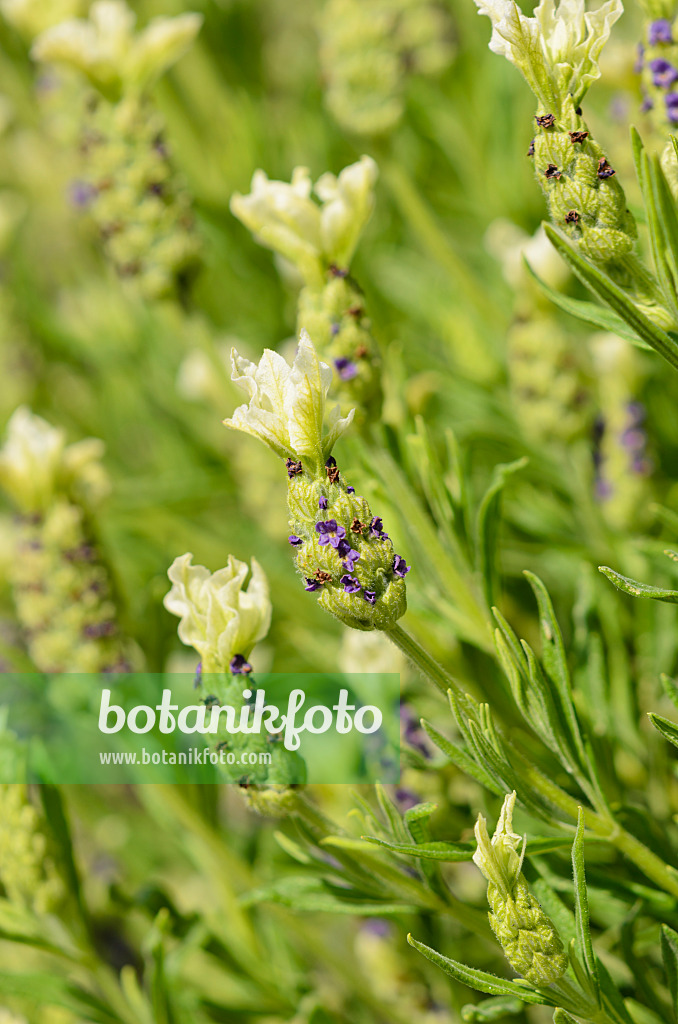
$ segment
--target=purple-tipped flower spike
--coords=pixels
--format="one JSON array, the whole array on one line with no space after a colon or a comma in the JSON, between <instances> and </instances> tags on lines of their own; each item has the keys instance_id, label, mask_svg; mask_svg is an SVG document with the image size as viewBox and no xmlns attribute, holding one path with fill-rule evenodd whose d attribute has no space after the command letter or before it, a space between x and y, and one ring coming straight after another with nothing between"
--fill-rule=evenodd
<instances>
[{"instance_id":1,"label":"purple-tipped flower spike","mask_svg":"<svg viewBox=\"0 0 678 1024\"><path fill-rule=\"evenodd\" d=\"M360 584L357 578L349 575L344 575L340 578L340 582L343 586L345 593L352 594L359 592L361 588Z\"/></svg>"},{"instance_id":2,"label":"purple-tipped flower spike","mask_svg":"<svg viewBox=\"0 0 678 1024\"><path fill-rule=\"evenodd\" d=\"M393 571L396 576L403 578L409 572L411 567L407 566L404 558L396 554L393 563Z\"/></svg>"},{"instance_id":3,"label":"purple-tipped flower spike","mask_svg":"<svg viewBox=\"0 0 678 1024\"><path fill-rule=\"evenodd\" d=\"M657 58L650 61L649 66L652 73L652 80L654 85L660 88L668 88L678 80L678 70L668 61L662 58Z\"/></svg>"},{"instance_id":4,"label":"purple-tipped flower spike","mask_svg":"<svg viewBox=\"0 0 678 1024\"><path fill-rule=\"evenodd\" d=\"M358 373L358 369L355 363L350 359L346 357L341 357L334 360L335 367L341 379L345 381L349 381L355 378Z\"/></svg>"},{"instance_id":5,"label":"purple-tipped flower spike","mask_svg":"<svg viewBox=\"0 0 678 1024\"><path fill-rule=\"evenodd\" d=\"M324 496L320 496L318 503L319 509L324 510L328 508L328 499Z\"/></svg>"},{"instance_id":6,"label":"purple-tipped flower spike","mask_svg":"<svg viewBox=\"0 0 678 1024\"><path fill-rule=\"evenodd\" d=\"M252 667L242 654L236 654L231 660L229 665L231 673L235 675L240 674L248 674L252 672Z\"/></svg>"},{"instance_id":7,"label":"purple-tipped flower spike","mask_svg":"<svg viewBox=\"0 0 678 1024\"><path fill-rule=\"evenodd\" d=\"M648 43L653 46L659 43L672 43L672 31L671 22L667 19L658 19L649 24L648 35Z\"/></svg>"},{"instance_id":8,"label":"purple-tipped flower spike","mask_svg":"<svg viewBox=\"0 0 678 1024\"><path fill-rule=\"evenodd\" d=\"M332 519L327 521L321 521L317 523L315 528L317 533L319 534L318 541L320 545L330 544L337 549L341 540L345 537L346 531L344 527L337 524L336 520Z\"/></svg>"},{"instance_id":9,"label":"purple-tipped flower spike","mask_svg":"<svg viewBox=\"0 0 678 1024\"><path fill-rule=\"evenodd\" d=\"M290 535L288 538L289 543L293 546L297 547L303 544L303 539L295 535Z\"/></svg>"}]
</instances>

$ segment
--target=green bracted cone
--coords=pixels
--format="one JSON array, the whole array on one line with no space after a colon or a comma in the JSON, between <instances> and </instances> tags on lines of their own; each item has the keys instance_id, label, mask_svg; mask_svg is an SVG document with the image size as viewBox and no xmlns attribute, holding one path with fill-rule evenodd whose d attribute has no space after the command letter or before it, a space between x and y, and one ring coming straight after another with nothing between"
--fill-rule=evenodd
<instances>
[{"instance_id":1,"label":"green bracted cone","mask_svg":"<svg viewBox=\"0 0 678 1024\"><path fill-rule=\"evenodd\" d=\"M18 618L24 630L29 656L37 668L46 672L120 672L131 671L138 658L137 650L120 632L108 574L92 537L84 510L66 500L55 502L46 512L19 516L16 521L16 556L8 573Z\"/></svg>"},{"instance_id":2,"label":"green bracted cone","mask_svg":"<svg viewBox=\"0 0 678 1024\"><path fill-rule=\"evenodd\" d=\"M486 819L480 814L474 830L478 846L473 859L488 881L487 895L491 910L489 917L490 924L510 964L518 973L535 986L547 986L561 978L567 969L568 961L561 940L553 924L530 892L522 870L522 857L517 851L522 838L512 831L512 818L516 797L514 791L505 798L499 822L491 842L487 830Z\"/></svg>"},{"instance_id":3,"label":"green bracted cone","mask_svg":"<svg viewBox=\"0 0 678 1024\"><path fill-rule=\"evenodd\" d=\"M288 465L289 481L288 502L296 566L305 581L305 590L317 593L319 604L346 625L361 630L390 630L407 610L405 576L410 570L403 559L395 553L392 542L383 530L381 520L373 515L368 503L344 483L331 458L326 468L326 478L313 477L297 464Z\"/></svg>"},{"instance_id":4,"label":"green bracted cone","mask_svg":"<svg viewBox=\"0 0 678 1024\"><path fill-rule=\"evenodd\" d=\"M327 272L327 284L321 289L306 287L300 293L298 311L298 330L305 328L313 339L322 358L330 364L335 372L333 391L339 400L344 412L355 406L360 421L368 420L379 413L382 400L380 362L369 319L365 315L364 297L358 286L345 272L333 267Z\"/></svg>"},{"instance_id":5,"label":"green bracted cone","mask_svg":"<svg viewBox=\"0 0 678 1024\"><path fill-rule=\"evenodd\" d=\"M581 252L595 263L613 265L632 252L637 233L634 218L627 208L625 194L601 148L591 135L584 120L571 103L563 104L563 112L559 117L547 111L540 111L536 118L537 126L533 146L535 175L545 195L552 221L576 243Z\"/></svg>"}]
</instances>

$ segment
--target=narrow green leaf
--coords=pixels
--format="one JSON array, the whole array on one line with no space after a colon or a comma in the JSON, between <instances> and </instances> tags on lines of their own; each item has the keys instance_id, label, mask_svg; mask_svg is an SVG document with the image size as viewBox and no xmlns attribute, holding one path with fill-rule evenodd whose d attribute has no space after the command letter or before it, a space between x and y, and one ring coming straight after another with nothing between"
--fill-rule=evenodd
<instances>
[{"instance_id":1,"label":"narrow green leaf","mask_svg":"<svg viewBox=\"0 0 678 1024\"><path fill-rule=\"evenodd\" d=\"M384 847L394 853L431 860L450 862L458 862L471 860L476 847L475 842L470 843L455 843L439 841L434 841L426 843L395 843L378 837L368 836L363 836L364 841Z\"/></svg>"},{"instance_id":2,"label":"narrow green leaf","mask_svg":"<svg viewBox=\"0 0 678 1024\"><path fill-rule=\"evenodd\" d=\"M554 1012L553 1019L554 1024L577 1024L577 1020L567 1012L561 1008L557 1008Z\"/></svg>"},{"instance_id":3,"label":"narrow green leaf","mask_svg":"<svg viewBox=\"0 0 678 1024\"><path fill-rule=\"evenodd\" d=\"M498 796L504 795L505 790L484 767L478 764L468 752L458 745L447 739L425 720L422 720L422 726L431 740L448 758L457 768L474 779L491 792Z\"/></svg>"},{"instance_id":4,"label":"narrow green leaf","mask_svg":"<svg viewBox=\"0 0 678 1024\"><path fill-rule=\"evenodd\" d=\"M661 928L661 942L662 956L667 983L672 1000L674 1019L678 1021L678 933L665 924Z\"/></svg>"},{"instance_id":5,"label":"narrow green leaf","mask_svg":"<svg viewBox=\"0 0 678 1024\"><path fill-rule=\"evenodd\" d=\"M475 533L476 539L476 567L482 579L486 601L490 607L495 603L498 578L497 555L497 539L501 515L500 511L502 491L510 477L527 465L528 459L524 457L509 464L500 464L495 467L491 482L480 503L477 516Z\"/></svg>"},{"instance_id":6,"label":"narrow green leaf","mask_svg":"<svg viewBox=\"0 0 678 1024\"><path fill-rule=\"evenodd\" d=\"M657 731L669 742L678 748L678 725L663 717L650 711L648 718Z\"/></svg>"},{"instance_id":7,"label":"narrow green leaf","mask_svg":"<svg viewBox=\"0 0 678 1024\"><path fill-rule=\"evenodd\" d=\"M578 823L572 850L572 859L575 896L575 916L578 951L584 962L585 968L595 996L600 1000L600 986L597 962L593 949L590 930L588 900L585 873L584 850L584 835L585 827L583 810L580 806L578 813Z\"/></svg>"},{"instance_id":8,"label":"narrow green leaf","mask_svg":"<svg viewBox=\"0 0 678 1024\"><path fill-rule=\"evenodd\" d=\"M471 968L464 964L446 957L424 944L419 942L409 934L406 941L431 961L456 980L472 988L490 995L506 995L515 997L525 1002L534 1004L549 1005L548 998L528 987L524 987L516 982L505 980L486 972Z\"/></svg>"},{"instance_id":9,"label":"narrow green leaf","mask_svg":"<svg viewBox=\"0 0 678 1024\"><path fill-rule=\"evenodd\" d=\"M618 313L640 338L648 344L676 369L678 369L678 341L675 337L658 327L641 311L635 306L622 289L600 270L585 260L565 236L551 225L545 223L544 228L549 239L577 276L588 287L605 303Z\"/></svg>"},{"instance_id":10,"label":"narrow green leaf","mask_svg":"<svg viewBox=\"0 0 678 1024\"><path fill-rule=\"evenodd\" d=\"M588 301L572 298L548 286L537 274L525 259L525 264L531 276L554 305L563 311L579 320L601 329L615 334L634 345L645 350L651 350L651 346L641 340L636 332L620 317L609 309Z\"/></svg>"},{"instance_id":11,"label":"narrow green leaf","mask_svg":"<svg viewBox=\"0 0 678 1024\"><path fill-rule=\"evenodd\" d=\"M515 1015L523 1011L524 1001L514 996L500 996L485 1000L477 1004L465 1004L461 1010L461 1017L464 1022L471 1022L471 1024L500 1020L507 1016Z\"/></svg>"},{"instance_id":12,"label":"narrow green leaf","mask_svg":"<svg viewBox=\"0 0 678 1024\"><path fill-rule=\"evenodd\" d=\"M617 588L634 597L656 600L671 603L678 603L678 591L651 586L621 575L610 568L605 566L599 566L599 571L609 579Z\"/></svg>"},{"instance_id":13,"label":"narrow green leaf","mask_svg":"<svg viewBox=\"0 0 678 1024\"><path fill-rule=\"evenodd\" d=\"M598 961L598 974L603 1006L605 1010L612 1009L611 1017L627 1024L637 1024L629 1013L626 1007L625 1002L610 975L607 969L602 961Z\"/></svg>"}]
</instances>

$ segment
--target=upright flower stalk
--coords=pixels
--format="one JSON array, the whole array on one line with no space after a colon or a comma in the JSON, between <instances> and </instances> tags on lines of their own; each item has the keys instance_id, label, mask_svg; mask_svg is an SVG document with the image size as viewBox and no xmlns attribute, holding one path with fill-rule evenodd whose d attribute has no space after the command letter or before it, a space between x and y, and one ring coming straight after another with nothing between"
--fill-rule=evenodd
<instances>
[{"instance_id":1,"label":"upright flower stalk","mask_svg":"<svg viewBox=\"0 0 678 1024\"><path fill-rule=\"evenodd\" d=\"M15 411L8 425L6 442L0 451L0 485L16 508L13 536L15 555L8 573L17 614L30 658L39 671L81 672L128 671L139 661L135 646L121 633L109 575L98 548L92 522L92 512L109 487L100 461L104 445L94 438L66 446L64 433L23 407Z\"/></svg>"},{"instance_id":2,"label":"upright flower stalk","mask_svg":"<svg viewBox=\"0 0 678 1024\"><path fill-rule=\"evenodd\" d=\"M199 248L189 194L172 166L161 117L149 96L149 87L189 48L201 25L201 16L189 13L173 18L156 18L142 32L134 32L136 17L123 0L96 0L87 19L69 19L47 29L34 41L31 54L38 63L69 67L82 76L79 150L82 162L80 175L70 191L74 205L89 212L97 228L106 254L121 277L135 280L145 298L159 298L180 290L198 256Z\"/></svg>"},{"instance_id":3,"label":"upright flower stalk","mask_svg":"<svg viewBox=\"0 0 678 1024\"><path fill-rule=\"evenodd\" d=\"M410 568L395 551L379 517L374 515L368 504L343 477L332 454L333 445L353 420L353 410L344 418L337 407L326 413L327 396L332 382L332 369L318 358L308 333L302 331L296 356L291 366L277 353L266 349L258 365L241 358L233 349L233 379L248 395L249 403L239 407L224 425L256 436L285 461L288 480L289 540L305 591L316 594L319 605L349 626L360 629L392 629L406 610L405 578Z\"/></svg>"},{"instance_id":4,"label":"upright flower stalk","mask_svg":"<svg viewBox=\"0 0 678 1024\"><path fill-rule=\"evenodd\" d=\"M650 275L635 253L636 226L615 171L584 119L581 104L591 84L600 76L598 61L612 27L623 11L622 0L609 0L594 12L585 10L585 0L541 0L532 17L526 17L513 0L476 0L480 13L490 17L493 28L490 49L504 56L521 71L537 99L534 136L528 151L552 221L591 262L601 267L614 282L632 294L637 306L659 326L671 327L674 318L659 304L659 292Z\"/></svg>"},{"instance_id":5,"label":"upright flower stalk","mask_svg":"<svg viewBox=\"0 0 678 1024\"><path fill-rule=\"evenodd\" d=\"M269 180L262 170L255 171L249 195L233 194L230 210L250 229L257 241L273 250L296 267L303 280L298 302L297 327L308 331L321 354L334 369L333 390L345 409L355 408L360 421L379 410L381 399L378 350L366 312L363 294L349 273L350 265L362 231L373 210L377 166L369 156L363 156L360 161L343 169L338 176L326 172L314 185L306 168L296 167L290 183ZM319 204L312 197L312 191L319 198Z\"/></svg>"}]
</instances>

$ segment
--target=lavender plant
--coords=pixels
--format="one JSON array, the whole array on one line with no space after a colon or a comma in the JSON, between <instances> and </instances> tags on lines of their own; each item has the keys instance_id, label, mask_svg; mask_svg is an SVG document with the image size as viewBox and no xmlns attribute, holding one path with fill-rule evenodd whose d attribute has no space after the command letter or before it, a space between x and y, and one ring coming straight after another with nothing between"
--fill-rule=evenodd
<instances>
[{"instance_id":1,"label":"lavender plant","mask_svg":"<svg viewBox=\"0 0 678 1024\"><path fill-rule=\"evenodd\" d=\"M528 107L487 49L471 6L451 7L464 46L450 67L449 10L425 0L323 4L320 40L316 11L268 0L207 6L202 47L152 94L151 81L196 33L191 15L144 26L164 5L138 0L139 33L122 4L92 4L88 18L78 4L3 3L4 16L50 65L60 52L71 69L75 120L90 133L78 177L89 212L103 226L120 213L121 227L104 240L114 266L135 258L146 296L181 293L195 241L187 199L157 138L160 108L199 207L206 243L191 318L172 303L146 306L104 278L75 222L56 243L30 185L16 172L65 142L56 132L33 149L40 116L20 38L1 27L0 80L17 120L3 144L2 188L28 206L8 238L2 287L12 301L0 347L5 366L18 321L32 358L0 408L13 411L0 461L4 505L0 526L0 652L3 668L100 670L136 667L196 673L197 700L243 706L266 671L402 671L402 782L394 788L303 787L303 767L278 746L267 770L221 775L242 786L0 787L0 997L8 1018L43 1024L158 1024L256 1021L274 1024L449 1024L454 1021L656 1024L677 1019L678 900L675 766L678 644L675 617L675 517L676 381L642 344L676 361L675 219L670 162L648 149L669 142L672 49L674 12L654 4L614 28L623 58L633 60L633 36L646 39L642 78L654 101L648 147L631 137L647 214L640 213L613 118L600 117L606 74L599 55L622 8L613 0L590 13L579 2L541 3L529 18L508 0L482 4L493 21L493 45L521 69L540 104L523 146ZM362 263L378 348L350 265L375 201L376 162L354 153L342 129L375 145L386 188ZM230 215L229 208L274 253L284 283L299 286L296 341L280 352L259 343L288 333L288 293ZM250 195L231 194L256 168L300 165L345 168L316 182L299 166L288 184L256 172ZM516 241L488 246L503 260L504 282L482 243L499 215L522 225ZM105 438L114 488L105 508L100 443L64 441L93 434ZM24 735L7 735L3 712L0 771L24 750ZM604 304L584 302L545 237ZM535 198L523 186L529 159L543 191ZM554 224L533 238L544 200ZM26 391L39 416L14 407ZM263 442L258 462L242 433ZM221 354L233 343L230 382ZM125 635L134 617L141 651ZM230 411L226 441L216 410ZM276 69L267 67L274 30Z\"/></svg>"}]
</instances>

